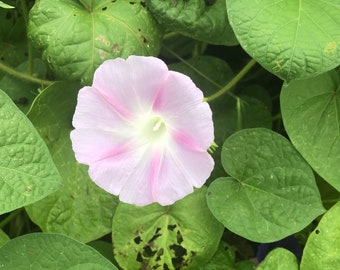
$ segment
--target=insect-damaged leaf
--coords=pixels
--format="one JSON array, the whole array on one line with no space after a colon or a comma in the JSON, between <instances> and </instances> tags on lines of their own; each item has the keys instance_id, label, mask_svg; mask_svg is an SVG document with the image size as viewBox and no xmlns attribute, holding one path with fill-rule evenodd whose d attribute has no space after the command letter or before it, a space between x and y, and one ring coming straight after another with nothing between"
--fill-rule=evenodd
<instances>
[{"instance_id":1,"label":"insect-damaged leaf","mask_svg":"<svg viewBox=\"0 0 340 270\"><path fill-rule=\"evenodd\" d=\"M143 207L138 207L130 204L120 203L116 210L113 220L113 232L112 237L115 250L114 249L115 258L123 269L158 269L183 269L187 267L197 267L203 265L210 259L217 249L221 236L224 227L214 218L207 207L205 196L207 189L204 187L197 190L192 194L170 206L163 207L157 204L153 204Z\"/></svg>"}]
</instances>

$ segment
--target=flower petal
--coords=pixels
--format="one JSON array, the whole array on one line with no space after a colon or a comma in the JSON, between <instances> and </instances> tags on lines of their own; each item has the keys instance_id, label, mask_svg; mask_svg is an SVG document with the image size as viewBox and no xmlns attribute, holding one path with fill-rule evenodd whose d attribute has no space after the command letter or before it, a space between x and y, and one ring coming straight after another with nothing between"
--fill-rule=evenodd
<instances>
[{"instance_id":1,"label":"flower petal","mask_svg":"<svg viewBox=\"0 0 340 270\"><path fill-rule=\"evenodd\" d=\"M89 170L89 174L96 184L108 192L119 196L120 200L127 203L135 204L141 206L149 204L154 201L150 179L151 166L150 165L151 156L147 146L133 150L135 151L126 152L112 158L105 159L91 165Z\"/></svg>"},{"instance_id":2,"label":"flower petal","mask_svg":"<svg viewBox=\"0 0 340 270\"><path fill-rule=\"evenodd\" d=\"M85 128L97 130L111 130L122 131L122 129L128 127L128 122L123 118L114 109L108 101L102 96L98 90L92 87L84 87L79 91L78 96L78 100L72 124L77 129L81 128Z\"/></svg>"},{"instance_id":3,"label":"flower petal","mask_svg":"<svg viewBox=\"0 0 340 270\"><path fill-rule=\"evenodd\" d=\"M94 75L93 86L100 91L121 114L128 119L132 117L136 114L145 113L145 111L150 111L155 98L162 87L165 80L168 74L168 70L164 62L154 57L131 56L126 60L119 58L112 60L105 61L96 71Z\"/></svg>"},{"instance_id":4,"label":"flower petal","mask_svg":"<svg viewBox=\"0 0 340 270\"><path fill-rule=\"evenodd\" d=\"M206 151L213 141L213 131L212 114L208 104L203 102L203 94L194 84L189 77L176 72L168 71L167 66L159 59L151 57L130 56L127 60L117 59L105 61L96 71L92 87L85 87L79 91L77 108L73 119L73 123L76 129L71 132L72 147L79 162L89 165L89 175L96 184L112 194L119 195L121 201L142 206L155 202L164 205L169 205L191 193L194 187L201 187L209 176L214 166L214 161Z\"/></svg>"},{"instance_id":5,"label":"flower petal","mask_svg":"<svg viewBox=\"0 0 340 270\"><path fill-rule=\"evenodd\" d=\"M88 165L91 165L91 163L96 162L103 159L116 156L123 152L130 151L128 150L133 149L133 145L132 140L128 137L121 134L116 133L103 130L99 131L87 129L76 129L71 132L72 147L75 153L76 158L78 162Z\"/></svg>"},{"instance_id":6,"label":"flower petal","mask_svg":"<svg viewBox=\"0 0 340 270\"><path fill-rule=\"evenodd\" d=\"M187 195L193 192L193 187L201 187L209 176L214 166L214 161L207 152L196 152L186 149L182 149L178 146L173 145L164 151L162 162L159 165L158 174L154 185L154 200L162 205L169 205L183 198Z\"/></svg>"},{"instance_id":7,"label":"flower petal","mask_svg":"<svg viewBox=\"0 0 340 270\"><path fill-rule=\"evenodd\" d=\"M206 102L203 102L203 95L201 90L197 88L190 78L180 73L176 72L170 71L166 82L162 90L158 95L153 107L155 111L160 113L169 127L174 137L179 135L187 138L190 140L198 147L205 150L211 145L214 139L213 129L212 114L210 107Z\"/></svg>"}]
</instances>

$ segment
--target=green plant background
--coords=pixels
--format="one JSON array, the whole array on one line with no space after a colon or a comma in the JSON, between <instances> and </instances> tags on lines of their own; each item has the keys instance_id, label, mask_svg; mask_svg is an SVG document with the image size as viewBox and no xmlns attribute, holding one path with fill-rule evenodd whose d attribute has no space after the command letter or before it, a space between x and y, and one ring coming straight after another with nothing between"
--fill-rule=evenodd
<instances>
[{"instance_id":1,"label":"green plant background","mask_svg":"<svg viewBox=\"0 0 340 270\"><path fill-rule=\"evenodd\" d=\"M153 0L138 1L122 0L0 0L0 90L0 265L8 269L119 269L255 269L258 244L276 241L293 234L304 249L301 263L289 250L279 248L269 253L257 269L340 269L339 239L340 143L339 71L340 57L340 2L336 0L283 0L274 2L269 0L171 0L167 1ZM78 90L84 85L90 85L95 69L105 60L130 55L152 55L162 58L171 69L187 74L202 91L212 110L217 148L212 154L216 165L205 186L172 205L165 207L154 204L142 208L122 203L115 197L98 188L87 175L87 167L77 163L72 152L69 134Z\"/></svg>"}]
</instances>

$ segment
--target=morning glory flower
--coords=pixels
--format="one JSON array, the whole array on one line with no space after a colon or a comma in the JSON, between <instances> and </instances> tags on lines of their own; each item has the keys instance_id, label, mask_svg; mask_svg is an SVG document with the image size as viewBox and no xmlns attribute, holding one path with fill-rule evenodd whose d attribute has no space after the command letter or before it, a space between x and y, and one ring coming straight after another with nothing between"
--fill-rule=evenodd
<instances>
[{"instance_id":1,"label":"morning glory flower","mask_svg":"<svg viewBox=\"0 0 340 270\"><path fill-rule=\"evenodd\" d=\"M207 150L214 140L213 130L212 113L208 104L203 101L203 94L195 85L190 78L183 74L169 70L163 61L154 57L131 56L125 60L121 58L105 61L95 72L92 86L83 87L78 93L78 101L73 119L74 129L71 133L72 146L78 162L89 166L89 176L98 186L115 195L119 195L119 199L124 202L141 206L156 202L162 205L169 205L193 192L193 187L200 188L209 176L214 166L214 162Z\"/></svg>"}]
</instances>

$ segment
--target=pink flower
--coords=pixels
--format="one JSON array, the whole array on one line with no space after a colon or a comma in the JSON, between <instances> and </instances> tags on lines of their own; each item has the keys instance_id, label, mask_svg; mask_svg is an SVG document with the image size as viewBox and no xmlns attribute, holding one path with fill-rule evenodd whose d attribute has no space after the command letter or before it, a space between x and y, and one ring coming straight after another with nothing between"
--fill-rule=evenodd
<instances>
[{"instance_id":1,"label":"pink flower","mask_svg":"<svg viewBox=\"0 0 340 270\"><path fill-rule=\"evenodd\" d=\"M209 176L214 166L214 162L207 150L214 140L213 130L212 113L207 103L203 102L203 94L188 77L180 73L168 70L166 64L159 59L153 57L131 56L126 60L120 58L106 61L96 70L92 86L83 88L79 91L78 102L72 123L75 128L71 133L72 146L78 162L89 165L89 175L96 184L108 192L119 196L121 201L141 206L156 202L162 205L169 205L193 192L193 187L201 187Z\"/></svg>"}]
</instances>

